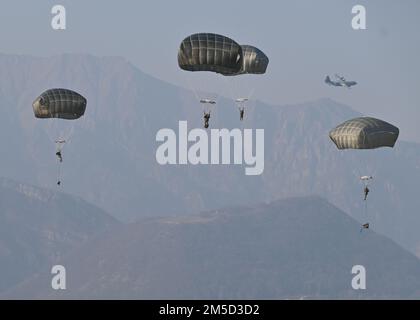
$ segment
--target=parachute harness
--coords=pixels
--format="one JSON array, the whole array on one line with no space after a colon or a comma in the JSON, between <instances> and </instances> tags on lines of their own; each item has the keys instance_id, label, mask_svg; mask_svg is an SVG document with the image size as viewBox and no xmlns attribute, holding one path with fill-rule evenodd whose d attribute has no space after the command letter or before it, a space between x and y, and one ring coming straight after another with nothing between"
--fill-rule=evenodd
<instances>
[{"instance_id":1,"label":"parachute harness","mask_svg":"<svg viewBox=\"0 0 420 320\"><path fill-rule=\"evenodd\" d=\"M191 91L193 91L196 101L200 103L200 102L203 98L204 97L200 97L199 92L192 84L192 79L188 77L187 78L188 86ZM206 114L211 113L212 109L213 111L212 105L214 104L208 103L201 103L203 106L203 110ZM214 100L213 98L212 100L213 100L215 105L217 105L219 101L220 97L220 94L216 92ZM218 118L217 113L216 113L214 121L217 123Z\"/></svg>"}]
</instances>

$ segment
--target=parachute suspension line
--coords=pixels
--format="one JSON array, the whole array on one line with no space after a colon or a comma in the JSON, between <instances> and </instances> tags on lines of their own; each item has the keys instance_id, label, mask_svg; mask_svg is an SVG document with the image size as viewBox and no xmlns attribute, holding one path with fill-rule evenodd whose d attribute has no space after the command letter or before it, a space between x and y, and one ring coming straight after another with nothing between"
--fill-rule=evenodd
<instances>
[{"instance_id":1,"label":"parachute suspension line","mask_svg":"<svg viewBox=\"0 0 420 320\"><path fill-rule=\"evenodd\" d=\"M219 121L219 113L221 112L214 112L214 117L213 122L215 125L215 127L218 127ZM219 103L221 96L220 92L216 92L216 96L215 99L216 105L215 104L216 108Z\"/></svg>"},{"instance_id":2,"label":"parachute suspension line","mask_svg":"<svg viewBox=\"0 0 420 320\"><path fill-rule=\"evenodd\" d=\"M57 183L58 186L62 185L61 184L61 167L63 160L62 153L63 147L67 140L59 139L55 141L56 145L56 153L58 164Z\"/></svg>"},{"instance_id":3,"label":"parachute suspension line","mask_svg":"<svg viewBox=\"0 0 420 320\"><path fill-rule=\"evenodd\" d=\"M199 96L197 92L197 91L193 85L192 86L191 79L188 77L186 77L187 79L189 89L193 92L197 101L200 101L201 98Z\"/></svg>"},{"instance_id":4,"label":"parachute suspension line","mask_svg":"<svg viewBox=\"0 0 420 320\"><path fill-rule=\"evenodd\" d=\"M237 100L239 97L236 90L235 91L234 85L235 77L230 77L233 79L228 79L229 77L223 77L223 81L224 80L229 91L230 99L233 100L234 104L238 111L236 112L240 112L241 108L241 103L237 102ZM232 82L232 83L230 82L231 80Z\"/></svg>"},{"instance_id":5,"label":"parachute suspension line","mask_svg":"<svg viewBox=\"0 0 420 320\"><path fill-rule=\"evenodd\" d=\"M365 195L365 189L367 186L367 182L364 180L360 180L363 176L362 174L361 167L356 165L357 166L353 166L353 175L354 173L356 179L358 179L363 187L362 199L363 203L361 210L361 219L365 219L365 220L362 224L360 231L361 232L365 229L365 225L369 223L368 218L368 211L367 197L366 200L364 199ZM349 149L345 151L349 153Z\"/></svg>"},{"instance_id":6,"label":"parachute suspension line","mask_svg":"<svg viewBox=\"0 0 420 320\"><path fill-rule=\"evenodd\" d=\"M235 77L244 74L265 74L269 61L268 57L259 49L250 45L240 45L232 39L221 35L210 33L196 33L187 37L181 42L178 53L178 66L182 69L188 71L207 71L222 75L225 77L233 77L226 81L227 86L231 93L231 97L236 100L241 97L238 97L230 81L235 81ZM240 119L243 120L244 111L243 106L240 110ZM224 46L221 49L216 43L223 41ZM229 53L228 57L225 56L225 51ZM228 45L229 49L225 49L225 44ZM249 100L249 96L242 99ZM197 93L195 97L199 98Z\"/></svg>"},{"instance_id":7,"label":"parachute suspension line","mask_svg":"<svg viewBox=\"0 0 420 320\"><path fill-rule=\"evenodd\" d=\"M255 87L252 87L248 94L245 98L248 100L244 102L243 101L242 107L245 113L244 115L244 119L240 122L242 122L242 127L244 127L244 121L247 121L245 120L250 118L248 116L247 118L248 112L247 108L248 110L247 104L249 107L249 104L253 96L255 91Z\"/></svg>"},{"instance_id":8,"label":"parachute suspension line","mask_svg":"<svg viewBox=\"0 0 420 320\"><path fill-rule=\"evenodd\" d=\"M255 91L255 87L252 87L248 89L246 85L244 86L240 86L240 81L244 80L243 83L246 80L233 77L233 83L235 86L235 91L236 97L234 98L245 98L249 100L247 101L251 100L252 96L253 96ZM245 92L245 95L242 93ZM244 75L244 77L246 76L248 75Z\"/></svg>"},{"instance_id":9,"label":"parachute suspension line","mask_svg":"<svg viewBox=\"0 0 420 320\"><path fill-rule=\"evenodd\" d=\"M368 155L368 150L363 150L366 151L360 154L360 158L358 159L359 167L359 176L361 180L364 176L364 180L362 180L364 188L363 190L364 194L364 217L366 220L366 224L370 224L369 217L369 193L371 192L370 188L371 184L370 184L372 177L376 175L376 170L374 172L370 171L373 169L369 167L367 161L369 154ZM366 191L367 189L367 194L365 193Z\"/></svg>"},{"instance_id":10,"label":"parachute suspension line","mask_svg":"<svg viewBox=\"0 0 420 320\"><path fill-rule=\"evenodd\" d=\"M376 177L377 176L378 168L376 167L374 167L371 174L372 174L373 177Z\"/></svg>"},{"instance_id":11,"label":"parachute suspension line","mask_svg":"<svg viewBox=\"0 0 420 320\"><path fill-rule=\"evenodd\" d=\"M367 199L363 202L365 202L364 206L365 212L365 216L367 220L366 221L368 222L369 215L368 214L368 201Z\"/></svg>"},{"instance_id":12,"label":"parachute suspension line","mask_svg":"<svg viewBox=\"0 0 420 320\"><path fill-rule=\"evenodd\" d=\"M362 224L362 229L365 228L369 228L370 223L371 223L370 219L368 203L369 199L368 193L369 195L370 191L370 183L372 178L373 180L373 176L361 176L360 179L362 180L364 187L364 215L365 221L363 225Z\"/></svg>"},{"instance_id":13,"label":"parachute suspension line","mask_svg":"<svg viewBox=\"0 0 420 320\"><path fill-rule=\"evenodd\" d=\"M237 93L235 89L236 89L234 85L235 76L225 76L227 77L223 77L223 81L224 81L228 90L229 97L233 99L234 98L235 98Z\"/></svg>"},{"instance_id":14,"label":"parachute suspension line","mask_svg":"<svg viewBox=\"0 0 420 320\"><path fill-rule=\"evenodd\" d=\"M251 100L252 99L255 92L255 87L252 87L248 95L248 99Z\"/></svg>"},{"instance_id":15,"label":"parachute suspension line","mask_svg":"<svg viewBox=\"0 0 420 320\"><path fill-rule=\"evenodd\" d=\"M229 91L228 94L229 94L229 98L235 101L237 97L236 94L236 93L232 85L232 83L230 83L230 79L227 79L230 77L222 77L222 78L225 83L225 84Z\"/></svg>"},{"instance_id":16,"label":"parachute suspension line","mask_svg":"<svg viewBox=\"0 0 420 320\"><path fill-rule=\"evenodd\" d=\"M221 96L220 92L216 92L216 98L215 96L216 105L218 103L221 97Z\"/></svg>"},{"instance_id":17,"label":"parachute suspension line","mask_svg":"<svg viewBox=\"0 0 420 320\"><path fill-rule=\"evenodd\" d=\"M241 89L240 91L238 81L240 80L235 77L232 77L231 83L232 83L233 90L234 94L233 98L235 101L236 104L236 100L240 98L244 98L241 94Z\"/></svg>"},{"instance_id":18,"label":"parachute suspension line","mask_svg":"<svg viewBox=\"0 0 420 320\"><path fill-rule=\"evenodd\" d=\"M235 78L237 77L224 77L224 79L229 90L230 94L230 98L233 100L236 107L240 115L242 109L244 113L244 117L241 121L241 125L242 129L244 126L243 121L245 120L246 108L247 110L247 105L251 99L254 94L255 90L255 87L252 87L244 96L243 91L246 91L240 89L239 81L241 81L242 80ZM237 101L239 100L245 100L243 101Z\"/></svg>"},{"instance_id":19,"label":"parachute suspension line","mask_svg":"<svg viewBox=\"0 0 420 320\"><path fill-rule=\"evenodd\" d=\"M205 113L210 113L211 117L210 121L213 125L216 124L216 127L219 122L219 116L218 112L215 112L215 109L219 103L219 101L222 96L218 91L203 90L202 92L201 90L201 96L200 96L196 94L196 97L199 101L203 99L207 99L213 101L210 103L203 103L203 109ZM204 85L204 84L199 86L202 88L206 87Z\"/></svg>"},{"instance_id":20,"label":"parachute suspension line","mask_svg":"<svg viewBox=\"0 0 420 320\"><path fill-rule=\"evenodd\" d=\"M366 175L365 170L364 162L362 158L362 154L360 153L354 156L357 158L355 160L357 161L355 161L357 173L359 176L359 180L362 176Z\"/></svg>"},{"instance_id":21,"label":"parachute suspension line","mask_svg":"<svg viewBox=\"0 0 420 320\"><path fill-rule=\"evenodd\" d=\"M198 91L192 84L192 80L190 77L186 77L188 84L189 89L194 93L195 98L198 104L204 98L208 99L208 96L204 97L205 96L200 96ZM204 103L202 108L203 112L208 113L210 113L213 118L213 123L218 123L218 119L217 114L213 113L213 109L211 104ZM216 93L216 98L212 97L211 101L212 100L214 100L217 105L220 95L219 93ZM201 86L199 87L205 87L203 86L199 85ZM202 91L201 94L203 93Z\"/></svg>"},{"instance_id":22,"label":"parachute suspension line","mask_svg":"<svg viewBox=\"0 0 420 320\"><path fill-rule=\"evenodd\" d=\"M186 77L187 81L188 89L194 93L196 103L200 103L201 98L200 97L196 89L192 84L192 80L188 76ZM206 107L204 105L202 109L204 111L202 112L208 113L208 111Z\"/></svg>"},{"instance_id":23,"label":"parachute suspension line","mask_svg":"<svg viewBox=\"0 0 420 320\"><path fill-rule=\"evenodd\" d=\"M57 181L57 185L60 186L61 184L61 164L59 161L58 166Z\"/></svg>"},{"instance_id":24,"label":"parachute suspension line","mask_svg":"<svg viewBox=\"0 0 420 320\"><path fill-rule=\"evenodd\" d=\"M74 124L72 123L69 130L66 132L65 132L63 136L65 137L62 139L66 141L66 143L70 141L74 134ZM80 120L83 121L83 119Z\"/></svg>"},{"instance_id":25,"label":"parachute suspension line","mask_svg":"<svg viewBox=\"0 0 420 320\"><path fill-rule=\"evenodd\" d=\"M369 229L370 222L369 220L368 203L368 199L362 201L364 202L363 209L363 218L365 218L365 220L366 221L362 222L362 227L361 225L360 232L364 231L362 230L365 229Z\"/></svg>"},{"instance_id":26,"label":"parachute suspension line","mask_svg":"<svg viewBox=\"0 0 420 320\"><path fill-rule=\"evenodd\" d=\"M51 120L50 125L50 130L47 130L47 134L50 140L56 143L58 142L56 141L66 141L64 142L69 143L73 136L75 131L74 128L74 123L65 123L64 127L67 126L67 128L63 128L59 129L57 123ZM83 118L79 120L79 121L83 121ZM61 126L63 123L59 125Z\"/></svg>"},{"instance_id":27,"label":"parachute suspension line","mask_svg":"<svg viewBox=\"0 0 420 320\"><path fill-rule=\"evenodd\" d=\"M379 119L367 117L360 117L352 119L346 121L336 127L329 132L329 136L339 150L348 149L375 149L385 147L394 147L399 135L399 129L391 124ZM365 182L364 196L366 217L368 216L369 210L367 201L370 201L369 192L369 181L372 180L372 175L359 177ZM363 129L365 133L361 138L360 134L361 130L354 130L355 126L357 128ZM368 138L374 135L378 135L381 139L370 139ZM372 170L369 166L365 166L365 170L371 170L369 173L372 174ZM369 229L369 223L367 223L361 227L364 228ZM363 158L365 163L369 163L366 158ZM374 170L376 176L377 169Z\"/></svg>"},{"instance_id":28,"label":"parachute suspension line","mask_svg":"<svg viewBox=\"0 0 420 320\"><path fill-rule=\"evenodd\" d=\"M32 104L35 117L48 119L45 134L50 140L55 141L56 150L55 153L58 162L57 179L58 177L57 185L61 185L61 166L63 161L62 154L63 145L70 140L74 133L75 129L73 122L62 122L55 119L75 120L81 118L84 114L86 110L87 100L77 92L68 89L58 88L53 89L49 89L36 98Z\"/></svg>"},{"instance_id":29,"label":"parachute suspension line","mask_svg":"<svg viewBox=\"0 0 420 320\"><path fill-rule=\"evenodd\" d=\"M361 172L358 167L359 166L351 165L356 162L351 162L351 164L349 165L346 160L351 157L351 152L348 150L342 150L342 152L340 152L341 161L344 163L343 168L345 171L351 170L351 174L353 178L359 180L360 182Z\"/></svg>"}]
</instances>

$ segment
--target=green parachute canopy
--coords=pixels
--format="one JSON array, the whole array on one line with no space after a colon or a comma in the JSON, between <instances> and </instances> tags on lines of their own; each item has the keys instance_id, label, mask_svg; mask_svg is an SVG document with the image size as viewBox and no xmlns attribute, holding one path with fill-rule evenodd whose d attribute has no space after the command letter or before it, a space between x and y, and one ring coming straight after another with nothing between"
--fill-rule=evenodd
<instances>
[{"instance_id":1,"label":"green parachute canopy","mask_svg":"<svg viewBox=\"0 0 420 320\"><path fill-rule=\"evenodd\" d=\"M210 33L198 33L189 36L182 41L178 53L178 64L181 69L188 71L207 71L214 72L225 75L233 75L239 72L243 64L242 59L243 61L242 49L240 45L230 38L221 35Z\"/></svg>"},{"instance_id":2,"label":"green parachute canopy","mask_svg":"<svg viewBox=\"0 0 420 320\"><path fill-rule=\"evenodd\" d=\"M382 147L394 147L399 135L399 129L396 127L382 120L369 117L361 117L349 120L337 126L337 127L330 131L329 136L333 142L334 142L338 149L374 149Z\"/></svg>"},{"instance_id":3,"label":"green parachute canopy","mask_svg":"<svg viewBox=\"0 0 420 320\"><path fill-rule=\"evenodd\" d=\"M264 52L257 48L253 46L247 45L242 45L243 61L242 67L238 74L263 74L265 73L269 63L269 59Z\"/></svg>"},{"instance_id":4,"label":"green parachute canopy","mask_svg":"<svg viewBox=\"0 0 420 320\"><path fill-rule=\"evenodd\" d=\"M68 89L56 88L58 89L50 89L44 92L38 97L35 100L32 105L34 113L36 118L57 118L71 120L77 119L84 115L86 109L87 101L83 96L76 92Z\"/></svg>"}]
</instances>

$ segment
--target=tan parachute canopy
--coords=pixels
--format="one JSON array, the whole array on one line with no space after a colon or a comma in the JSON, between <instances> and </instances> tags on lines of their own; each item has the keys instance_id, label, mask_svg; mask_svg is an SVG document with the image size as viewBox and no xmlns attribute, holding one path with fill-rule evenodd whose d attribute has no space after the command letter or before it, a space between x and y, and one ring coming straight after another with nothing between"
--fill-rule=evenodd
<instances>
[{"instance_id":1,"label":"tan parachute canopy","mask_svg":"<svg viewBox=\"0 0 420 320\"><path fill-rule=\"evenodd\" d=\"M333 142L334 142L338 149L373 149L383 147L394 147L399 135L399 129L396 127L382 120L369 117L361 117L349 120L337 126L337 127L330 131L329 136Z\"/></svg>"}]
</instances>

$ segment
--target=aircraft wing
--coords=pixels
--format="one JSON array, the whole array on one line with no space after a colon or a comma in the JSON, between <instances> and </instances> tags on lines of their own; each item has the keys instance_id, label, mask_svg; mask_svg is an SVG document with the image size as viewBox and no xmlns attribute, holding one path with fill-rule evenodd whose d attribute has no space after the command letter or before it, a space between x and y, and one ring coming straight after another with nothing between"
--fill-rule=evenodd
<instances>
[{"instance_id":1,"label":"aircraft wing","mask_svg":"<svg viewBox=\"0 0 420 320\"><path fill-rule=\"evenodd\" d=\"M343 82L347 82L346 81L345 77L338 75L340 74L335 74L335 77Z\"/></svg>"},{"instance_id":2,"label":"aircraft wing","mask_svg":"<svg viewBox=\"0 0 420 320\"><path fill-rule=\"evenodd\" d=\"M332 86L341 86L341 83L340 82L332 81L328 75L325 80L325 83Z\"/></svg>"},{"instance_id":3,"label":"aircraft wing","mask_svg":"<svg viewBox=\"0 0 420 320\"><path fill-rule=\"evenodd\" d=\"M207 99L202 99L201 98L200 103L205 103L214 104L217 103L213 100Z\"/></svg>"}]
</instances>

